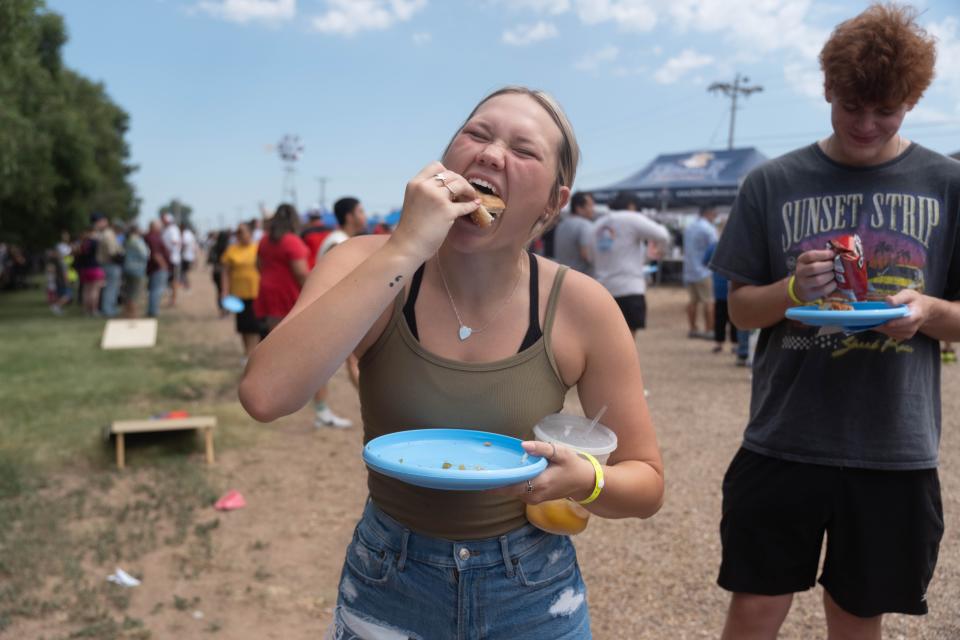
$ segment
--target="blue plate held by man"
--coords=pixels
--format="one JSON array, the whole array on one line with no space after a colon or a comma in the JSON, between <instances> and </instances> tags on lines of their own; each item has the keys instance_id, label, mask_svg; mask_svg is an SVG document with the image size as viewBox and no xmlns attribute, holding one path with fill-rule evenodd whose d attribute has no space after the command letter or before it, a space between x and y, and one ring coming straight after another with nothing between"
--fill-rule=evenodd
<instances>
[{"instance_id":1,"label":"blue plate held by man","mask_svg":"<svg viewBox=\"0 0 960 640\"><path fill-rule=\"evenodd\" d=\"M850 331L857 331L871 329L881 325L888 321L909 315L909 308L905 305L891 306L881 301L851 302L852 310L824 310L814 306L793 307L787 310L786 317L812 326L818 326L841 327Z\"/></svg>"}]
</instances>

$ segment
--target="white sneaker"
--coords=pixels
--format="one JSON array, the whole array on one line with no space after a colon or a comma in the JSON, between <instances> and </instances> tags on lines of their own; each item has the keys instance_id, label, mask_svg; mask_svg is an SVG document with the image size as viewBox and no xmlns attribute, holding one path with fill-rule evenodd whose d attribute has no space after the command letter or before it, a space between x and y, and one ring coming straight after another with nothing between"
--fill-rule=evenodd
<instances>
[{"instance_id":1,"label":"white sneaker","mask_svg":"<svg viewBox=\"0 0 960 640\"><path fill-rule=\"evenodd\" d=\"M316 411L314 426L319 428L322 427L327 427L341 429L350 428L353 424L351 420L337 415L328 407L321 410Z\"/></svg>"}]
</instances>

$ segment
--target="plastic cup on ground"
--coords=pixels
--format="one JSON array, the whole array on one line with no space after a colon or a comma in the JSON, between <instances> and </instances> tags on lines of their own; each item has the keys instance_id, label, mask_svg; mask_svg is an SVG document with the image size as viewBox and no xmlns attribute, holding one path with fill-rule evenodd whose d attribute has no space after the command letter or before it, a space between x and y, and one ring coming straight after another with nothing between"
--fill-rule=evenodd
<instances>
[{"instance_id":1,"label":"plastic cup on ground","mask_svg":"<svg viewBox=\"0 0 960 640\"><path fill-rule=\"evenodd\" d=\"M550 414L542 419L533 429L535 438L540 441L562 445L593 455L603 465L617 446L617 435L605 426L585 417L566 414ZM591 513L572 500L558 499L544 502L537 505L527 505L526 510L528 520L537 527L547 532L564 535L575 535L586 528Z\"/></svg>"}]
</instances>

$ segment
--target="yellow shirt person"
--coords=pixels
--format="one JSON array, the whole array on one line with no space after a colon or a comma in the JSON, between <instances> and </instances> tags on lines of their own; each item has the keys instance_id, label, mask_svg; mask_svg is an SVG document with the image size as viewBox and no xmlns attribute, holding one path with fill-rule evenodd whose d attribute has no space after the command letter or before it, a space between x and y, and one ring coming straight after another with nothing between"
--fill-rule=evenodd
<instances>
[{"instance_id":1,"label":"yellow shirt person","mask_svg":"<svg viewBox=\"0 0 960 640\"><path fill-rule=\"evenodd\" d=\"M257 251L257 245L253 242L243 245L238 243L228 246L221 258L221 263L229 272L230 294L245 300L252 300L258 296L260 275L256 267Z\"/></svg>"}]
</instances>

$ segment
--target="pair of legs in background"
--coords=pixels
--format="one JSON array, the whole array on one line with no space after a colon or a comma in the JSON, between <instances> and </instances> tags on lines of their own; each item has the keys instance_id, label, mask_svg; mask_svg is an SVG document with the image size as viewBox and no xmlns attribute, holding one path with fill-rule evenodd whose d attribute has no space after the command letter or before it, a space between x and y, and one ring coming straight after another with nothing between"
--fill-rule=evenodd
<instances>
[{"instance_id":1,"label":"pair of legs in background","mask_svg":"<svg viewBox=\"0 0 960 640\"><path fill-rule=\"evenodd\" d=\"M315 419L314 426L318 428L326 427L340 429L349 428L353 425L352 421L333 412L327 404L328 392L328 385L324 384L314 394ZM346 362L350 379L355 389L358 389L359 381L358 360L351 352ZM277 326L282 318L268 316L262 319L264 331L261 337L265 338L270 331Z\"/></svg>"},{"instance_id":2,"label":"pair of legs in background","mask_svg":"<svg viewBox=\"0 0 960 640\"><path fill-rule=\"evenodd\" d=\"M685 284L689 297L689 301L686 309L689 327L688 338L712 338L715 325L714 312L713 277L709 276L699 281ZM697 327L697 311L702 309L704 329L701 333Z\"/></svg>"},{"instance_id":3,"label":"pair of legs in background","mask_svg":"<svg viewBox=\"0 0 960 640\"><path fill-rule=\"evenodd\" d=\"M787 615L794 593L814 587L824 535L828 541L820 583L824 588L824 607L830 640L872 640L881 638L882 613L892 612L919 615L927 613L926 589L932 577L944 526L937 469L895 471L834 467L786 461L741 449L733 460L723 480L723 512L721 524L723 555L718 584L733 594L723 635L724 640L773 639Z\"/></svg>"},{"instance_id":4,"label":"pair of legs in background","mask_svg":"<svg viewBox=\"0 0 960 640\"><path fill-rule=\"evenodd\" d=\"M740 332L733 324L729 317L728 304L726 299L716 299L714 303L714 336L715 346L712 352L717 353L721 352L728 333L730 342L736 350Z\"/></svg>"}]
</instances>

